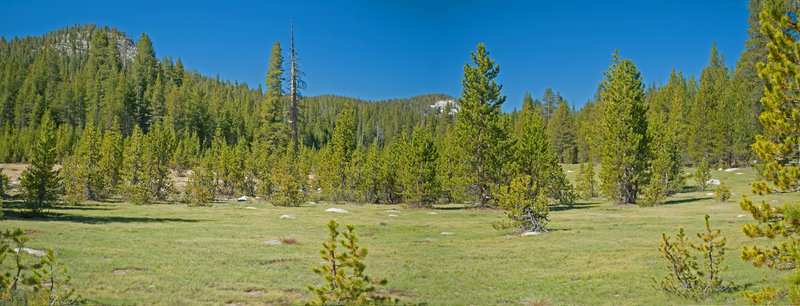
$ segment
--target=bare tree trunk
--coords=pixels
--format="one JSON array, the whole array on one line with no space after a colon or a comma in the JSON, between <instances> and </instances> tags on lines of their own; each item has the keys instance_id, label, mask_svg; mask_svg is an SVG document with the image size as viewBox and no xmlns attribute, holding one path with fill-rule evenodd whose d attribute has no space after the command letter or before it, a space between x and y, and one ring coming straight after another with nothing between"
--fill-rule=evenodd
<instances>
[{"instance_id":1,"label":"bare tree trunk","mask_svg":"<svg viewBox=\"0 0 800 306\"><path fill-rule=\"evenodd\" d=\"M298 138L297 115L297 91L298 83L297 85L298 72L296 68L296 51L294 47L293 30L293 26L290 20L291 36L290 54L291 56L291 82L290 105L291 127L291 132L295 155L297 154L298 146Z\"/></svg>"}]
</instances>

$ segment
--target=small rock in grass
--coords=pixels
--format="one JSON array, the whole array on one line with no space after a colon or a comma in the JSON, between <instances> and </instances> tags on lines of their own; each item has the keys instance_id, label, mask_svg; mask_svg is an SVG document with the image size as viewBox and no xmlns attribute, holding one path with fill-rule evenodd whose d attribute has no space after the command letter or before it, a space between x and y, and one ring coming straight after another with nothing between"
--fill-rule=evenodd
<instances>
[{"instance_id":1,"label":"small rock in grass","mask_svg":"<svg viewBox=\"0 0 800 306\"><path fill-rule=\"evenodd\" d=\"M392 214L387 215L390 217L398 217L398 215Z\"/></svg>"},{"instance_id":2,"label":"small rock in grass","mask_svg":"<svg viewBox=\"0 0 800 306\"><path fill-rule=\"evenodd\" d=\"M728 169L723 170L726 172L731 172L736 171L741 169L738 168L730 168Z\"/></svg>"},{"instance_id":3,"label":"small rock in grass","mask_svg":"<svg viewBox=\"0 0 800 306\"><path fill-rule=\"evenodd\" d=\"M246 207L246 209L257 209L254 207Z\"/></svg>"},{"instance_id":4,"label":"small rock in grass","mask_svg":"<svg viewBox=\"0 0 800 306\"><path fill-rule=\"evenodd\" d=\"M712 196L716 194L713 193L706 193L707 196Z\"/></svg>"},{"instance_id":5,"label":"small rock in grass","mask_svg":"<svg viewBox=\"0 0 800 306\"><path fill-rule=\"evenodd\" d=\"M706 184L711 185L719 185L721 184L720 180L716 179L711 179L707 181Z\"/></svg>"},{"instance_id":6,"label":"small rock in grass","mask_svg":"<svg viewBox=\"0 0 800 306\"><path fill-rule=\"evenodd\" d=\"M744 173L738 172L734 174L738 175L742 175Z\"/></svg>"},{"instance_id":7,"label":"small rock in grass","mask_svg":"<svg viewBox=\"0 0 800 306\"><path fill-rule=\"evenodd\" d=\"M337 208L330 208L324 211L328 212L343 213L349 213L349 211L343 209Z\"/></svg>"},{"instance_id":8,"label":"small rock in grass","mask_svg":"<svg viewBox=\"0 0 800 306\"><path fill-rule=\"evenodd\" d=\"M33 249L29 248L13 248L14 252L18 252L17 253L21 251L38 257L42 257L46 255L47 253L46 251L42 250Z\"/></svg>"},{"instance_id":9,"label":"small rock in grass","mask_svg":"<svg viewBox=\"0 0 800 306\"><path fill-rule=\"evenodd\" d=\"M570 173L575 172L571 170L568 170L565 172Z\"/></svg>"},{"instance_id":10,"label":"small rock in grass","mask_svg":"<svg viewBox=\"0 0 800 306\"><path fill-rule=\"evenodd\" d=\"M429 244L435 242L435 240L431 238L427 238L423 240L423 243L427 243Z\"/></svg>"},{"instance_id":11,"label":"small rock in grass","mask_svg":"<svg viewBox=\"0 0 800 306\"><path fill-rule=\"evenodd\" d=\"M718 168L719 169L716 169L720 171L724 169L722 168Z\"/></svg>"},{"instance_id":12,"label":"small rock in grass","mask_svg":"<svg viewBox=\"0 0 800 306\"><path fill-rule=\"evenodd\" d=\"M444 235L452 235L455 233L451 232L442 232L439 234Z\"/></svg>"},{"instance_id":13,"label":"small rock in grass","mask_svg":"<svg viewBox=\"0 0 800 306\"><path fill-rule=\"evenodd\" d=\"M273 245L282 245L283 243L282 241L278 240L271 240L263 242L266 244Z\"/></svg>"},{"instance_id":14,"label":"small rock in grass","mask_svg":"<svg viewBox=\"0 0 800 306\"><path fill-rule=\"evenodd\" d=\"M246 201L250 198L249 197L245 195L246 196L242 196L238 198L237 197L237 201Z\"/></svg>"},{"instance_id":15,"label":"small rock in grass","mask_svg":"<svg viewBox=\"0 0 800 306\"><path fill-rule=\"evenodd\" d=\"M427 214L431 215L435 215L439 213L433 212L428 212Z\"/></svg>"},{"instance_id":16,"label":"small rock in grass","mask_svg":"<svg viewBox=\"0 0 800 306\"><path fill-rule=\"evenodd\" d=\"M738 216L737 214L737 218L742 218L747 216L743 214L739 214Z\"/></svg>"},{"instance_id":17,"label":"small rock in grass","mask_svg":"<svg viewBox=\"0 0 800 306\"><path fill-rule=\"evenodd\" d=\"M390 213L398 213L401 211L397 210L391 209L393 210L388 210L383 212Z\"/></svg>"},{"instance_id":18,"label":"small rock in grass","mask_svg":"<svg viewBox=\"0 0 800 306\"><path fill-rule=\"evenodd\" d=\"M540 235L541 233L542 232L534 231L527 231L529 232L525 232L520 235L523 236L531 236Z\"/></svg>"},{"instance_id":19,"label":"small rock in grass","mask_svg":"<svg viewBox=\"0 0 800 306\"><path fill-rule=\"evenodd\" d=\"M296 218L288 215L283 215L279 217L281 218L279 219L295 220L296 220Z\"/></svg>"}]
</instances>

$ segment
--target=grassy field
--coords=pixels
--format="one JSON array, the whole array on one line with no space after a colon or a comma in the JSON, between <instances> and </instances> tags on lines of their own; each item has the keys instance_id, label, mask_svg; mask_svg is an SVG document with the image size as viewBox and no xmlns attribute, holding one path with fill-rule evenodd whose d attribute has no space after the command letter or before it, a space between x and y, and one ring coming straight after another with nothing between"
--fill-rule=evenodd
<instances>
[{"instance_id":1,"label":"grassy field","mask_svg":"<svg viewBox=\"0 0 800 306\"><path fill-rule=\"evenodd\" d=\"M304 303L312 298L305 285L319 285L322 279L310 270L321 262L318 251L327 232L325 225L331 217L343 224L355 224L361 237L361 244L369 249L367 274L390 280L383 292L399 297L403 302L439 304L662 304L686 304L654 289L650 277L661 277L668 271L657 250L662 231L673 236L681 226L692 236L703 228L703 214L711 215L712 228L719 228L729 241L725 262L731 269L723 276L740 287L752 289L761 285L761 276L768 275L768 284L780 284L771 270L756 268L738 258L742 244L766 245L767 241L746 239L739 228L749 220L737 205L742 194L749 194L747 183L754 179L752 168L729 172L714 170L711 177L725 180L734 194L731 201L722 204L706 192L683 193L669 199L667 204L652 208L616 205L601 199L582 202L574 208L554 209L549 226L551 233L524 237L503 237L513 232L492 230L491 223L503 217L502 211L467 209L460 205L441 206L436 209L414 209L396 205L308 204L298 208L281 208L262 202L241 202L219 203L211 207L194 208L176 204L136 206L124 203L88 203L78 206L53 209L50 216L38 219L24 219L12 208L6 207L2 228L20 227L30 231L29 248L54 248L73 276L73 285L88 302L95 304L223 304ZM737 292L715 295L708 303L744 304ZM263 242L290 236L297 238L298 245L270 245ZM798 195L780 194L753 198L782 202ZM331 206L351 211L347 215L325 212ZM281 220L283 214L294 216L297 220ZM385 210L400 210L393 218ZM577 171L577 167L567 166L568 171Z\"/></svg>"}]
</instances>

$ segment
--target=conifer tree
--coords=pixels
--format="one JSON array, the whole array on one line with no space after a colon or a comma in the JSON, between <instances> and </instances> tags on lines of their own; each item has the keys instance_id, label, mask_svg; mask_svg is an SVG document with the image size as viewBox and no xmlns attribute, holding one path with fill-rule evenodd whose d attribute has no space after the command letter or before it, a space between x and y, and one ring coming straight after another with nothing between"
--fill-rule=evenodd
<instances>
[{"instance_id":1,"label":"conifer tree","mask_svg":"<svg viewBox=\"0 0 800 306\"><path fill-rule=\"evenodd\" d=\"M759 118L764 129L762 134L757 135L753 148L761 163L761 174L767 180L753 183L753 191L762 194L774 191L797 192L800 188L800 118L800 106L797 102L800 95L800 86L797 81L800 76L800 43L797 39L800 29L796 14L788 13L781 1L767 2L760 16L761 32L769 38L768 49L768 63L758 65L759 75L765 82L765 96L761 99L764 109ZM745 295L754 303L767 303L776 298L786 296L792 304L800 303L800 273L797 269L800 259L797 251L800 247L800 240L796 239L800 229L800 225L796 222L800 207L800 202L794 197L782 206L774 207L765 201L755 205L746 195L740 203L741 208L749 212L758 223L743 225L744 234L751 238L783 239L778 245L765 249L755 246L743 246L741 258L752 263L758 267L764 265L777 270L793 270L786 277L788 288L776 290L772 287L764 286L757 292L746 291Z\"/></svg>"},{"instance_id":2,"label":"conifer tree","mask_svg":"<svg viewBox=\"0 0 800 306\"><path fill-rule=\"evenodd\" d=\"M126 138L125 142L123 175L124 183L123 189L125 195L128 200L136 204L144 204L150 201L150 190L147 185L150 180L149 178L148 163L146 159L147 141L140 128L136 124L130 137Z\"/></svg>"},{"instance_id":3,"label":"conifer tree","mask_svg":"<svg viewBox=\"0 0 800 306\"><path fill-rule=\"evenodd\" d=\"M60 186L59 170L53 169L56 162L56 157L55 146L56 142L55 135L55 126L50 116L50 112L45 112L41 119L35 142L30 159L30 164L22 173L20 177L22 193L22 197L25 201L26 207L34 214L41 214L48 207L52 206L60 192L59 184Z\"/></svg>"},{"instance_id":4,"label":"conifer tree","mask_svg":"<svg viewBox=\"0 0 800 306\"><path fill-rule=\"evenodd\" d=\"M279 42L277 40L273 45L270 55L268 69L265 80L266 89L264 99L261 103L260 116L261 114L261 125L258 136L265 144L261 148L268 151L261 153L269 155L289 141L290 133L283 110L281 99L284 95L283 84L284 79L283 74L284 72L282 50Z\"/></svg>"},{"instance_id":5,"label":"conifer tree","mask_svg":"<svg viewBox=\"0 0 800 306\"><path fill-rule=\"evenodd\" d=\"M188 198L189 203L193 206L205 206L210 204L213 200L216 193L216 186L214 183L214 177L206 158L202 158L199 164L193 168L185 189L185 193Z\"/></svg>"},{"instance_id":6,"label":"conifer tree","mask_svg":"<svg viewBox=\"0 0 800 306\"><path fill-rule=\"evenodd\" d=\"M348 104L340 113L335 125L330 145L326 148L326 159L324 162L321 177L323 192L327 193L332 200L348 200L351 198L347 189L350 170L351 159L356 148L355 135L355 127L356 119L352 107Z\"/></svg>"},{"instance_id":7,"label":"conifer tree","mask_svg":"<svg viewBox=\"0 0 800 306\"><path fill-rule=\"evenodd\" d=\"M470 53L475 66L465 63L462 81L462 93L458 101L461 107L457 115L456 129L458 133L458 138L464 152L462 163L467 163L469 170L465 173L470 187L477 196L477 203L483 206L487 205L492 198L493 193L492 189L500 181L499 172L501 160L508 148L503 144L506 137L506 127L502 125L500 108L507 98L501 94L502 86L497 84L494 80L500 72L499 67L490 57L482 43L477 46L477 51Z\"/></svg>"},{"instance_id":8,"label":"conifer tree","mask_svg":"<svg viewBox=\"0 0 800 306\"><path fill-rule=\"evenodd\" d=\"M97 131L91 118L84 131L75 153L74 165L78 168L76 174L79 182L84 185L83 189L86 199L98 201L103 199L102 194L105 189L104 184L104 173L100 166L101 153L100 148L101 139L97 135Z\"/></svg>"},{"instance_id":9,"label":"conifer tree","mask_svg":"<svg viewBox=\"0 0 800 306\"><path fill-rule=\"evenodd\" d=\"M547 134L551 142L554 152L559 159L559 163L572 163L576 161L577 157L577 148L575 142L574 119L568 104L565 100L561 100L551 119L547 124Z\"/></svg>"},{"instance_id":10,"label":"conifer tree","mask_svg":"<svg viewBox=\"0 0 800 306\"><path fill-rule=\"evenodd\" d=\"M103 179L101 196L106 198L116 193L121 182L121 170L123 163L123 140L119 130L118 124L115 118L112 124L112 128L104 133L101 149L101 154L98 166L100 172Z\"/></svg>"},{"instance_id":11,"label":"conifer tree","mask_svg":"<svg viewBox=\"0 0 800 306\"><path fill-rule=\"evenodd\" d=\"M513 167L511 171L513 177L524 175L530 176L527 180L530 185L526 188L534 188L531 190L533 198L538 198L541 193L547 198L553 199L557 204L572 205L575 197L572 186L566 178L562 168L558 163L558 158L552 150L546 133L544 120L531 106L523 108L519 115L519 123L511 158Z\"/></svg>"},{"instance_id":12,"label":"conifer tree","mask_svg":"<svg viewBox=\"0 0 800 306\"><path fill-rule=\"evenodd\" d=\"M609 71L604 72L605 78L601 83L604 117L601 127L603 138L601 179L603 192L610 198L626 204L635 204L644 179L644 172L649 161L646 113L647 108L644 102L644 87L638 70L632 60L620 58L618 51L615 51Z\"/></svg>"},{"instance_id":13,"label":"conifer tree","mask_svg":"<svg viewBox=\"0 0 800 306\"><path fill-rule=\"evenodd\" d=\"M696 171L694 175L695 181L701 190L701 191L705 191L709 181L711 177L711 173L709 167L707 158L702 158L696 168Z\"/></svg>"},{"instance_id":14,"label":"conifer tree","mask_svg":"<svg viewBox=\"0 0 800 306\"><path fill-rule=\"evenodd\" d=\"M528 175L521 175L512 180L508 186L501 187L499 193L496 195L498 206L506 212L506 220L492 224L496 229L513 228L517 228L526 231L547 232L546 225L549 213L549 202L545 193L541 192L542 188Z\"/></svg>"},{"instance_id":15,"label":"conifer tree","mask_svg":"<svg viewBox=\"0 0 800 306\"><path fill-rule=\"evenodd\" d=\"M421 126L417 126L413 131L410 141L405 149L403 163L401 180L404 191L404 195L406 199L414 203L418 203L424 206L432 206L438 198L440 193L440 187L437 177L437 167L438 152L431 135L427 129Z\"/></svg>"},{"instance_id":16,"label":"conifer tree","mask_svg":"<svg viewBox=\"0 0 800 306\"><path fill-rule=\"evenodd\" d=\"M677 146L675 133L672 129L672 124L668 123L664 123L660 120L654 120L649 130L651 134L651 147L653 159L648 169L649 179L649 184L644 188L645 201L644 203L650 206L661 204L664 198L677 192L683 187L685 180L680 161L680 153Z\"/></svg>"},{"instance_id":17,"label":"conifer tree","mask_svg":"<svg viewBox=\"0 0 800 306\"><path fill-rule=\"evenodd\" d=\"M580 165L578 175L577 181L577 185L578 193L582 198L587 199L595 197L595 188L596 184L594 168L594 163L591 158L588 163Z\"/></svg>"},{"instance_id":18,"label":"conifer tree","mask_svg":"<svg viewBox=\"0 0 800 306\"><path fill-rule=\"evenodd\" d=\"M164 201L173 190L172 180L169 176L170 163L174 146L174 137L171 131L159 120L148 134L144 137L146 140L145 165L147 173L146 178L148 179L143 181L149 190L153 199Z\"/></svg>"}]
</instances>

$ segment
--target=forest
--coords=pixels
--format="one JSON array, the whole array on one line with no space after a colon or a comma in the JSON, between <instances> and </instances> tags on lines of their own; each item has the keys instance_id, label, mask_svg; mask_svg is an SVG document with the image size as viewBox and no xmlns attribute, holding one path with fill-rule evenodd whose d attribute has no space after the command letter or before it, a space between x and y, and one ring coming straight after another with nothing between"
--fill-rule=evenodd
<instances>
[{"instance_id":1,"label":"forest","mask_svg":"<svg viewBox=\"0 0 800 306\"><path fill-rule=\"evenodd\" d=\"M296 66L294 40L288 48L276 40L264 66L264 83L256 86L199 74L172 57L159 58L148 34L133 39L120 29L92 24L76 24L39 36L0 38L0 163L27 166L14 181L0 173L0 194L6 202L5 213L14 220L45 218L63 209L95 203L163 209L159 205L212 208L239 200L300 209L326 204L384 204L433 210L457 204L475 211L502 211L503 219L490 222L494 228L518 233L550 233L553 214L608 200L614 207L665 207L687 195L703 194L710 188L722 203L731 198L730 184L711 178L724 169L753 168L755 181L748 187L739 181L732 188L761 196L773 194L793 200L780 207L742 197L739 205L759 223L741 225L746 237L792 238L772 250L744 245L741 259L780 270L793 270L800 259L795 252L797 193L800 189L800 134L798 17L800 9L794 2L751 0L745 49L732 68L710 40L707 66L696 76L673 69L666 84L645 84L633 59L625 57L625 50L609 50L609 65L593 97L578 110L553 87L536 97L526 91L520 110L501 111L507 99L496 79L503 67L492 59L489 47L479 43L464 67L460 97L432 93L403 99L372 101L333 95L305 96L303 75ZM700 244L685 244L682 227L676 245L664 234L659 251L675 270L673 275L654 283L661 291L704 302L712 292L738 290L719 279L726 241L710 229L708 214ZM311 290L322 302L394 302L373 294L367 278L352 282L334 271L339 259L361 278L363 256L352 226L343 231L342 247L351 255L334 256L339 226L331 220L329 242L322 251L332 266L314 269L331 283ZM755 304L787 297L793 303L800 301L796 277L789 277L789 289L765 287L743 295ZM22 267L16 254L18 275L0 277L5 299L14 296ZM5 231L2 255L23 253L9 251L13 243L22 249L24 232ZM52 251L39 266L59 265ZM698 267L697 258L707 260L709 268Z\"/></svg>"}]
</instances>

